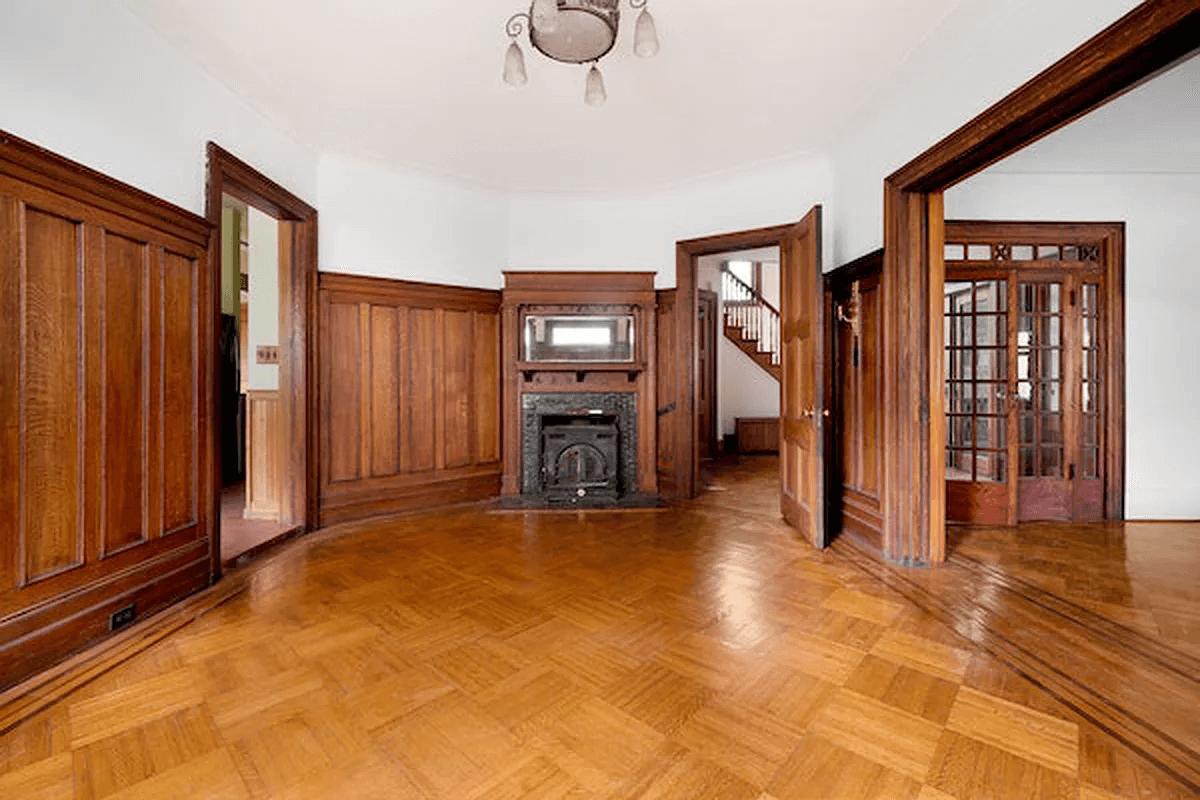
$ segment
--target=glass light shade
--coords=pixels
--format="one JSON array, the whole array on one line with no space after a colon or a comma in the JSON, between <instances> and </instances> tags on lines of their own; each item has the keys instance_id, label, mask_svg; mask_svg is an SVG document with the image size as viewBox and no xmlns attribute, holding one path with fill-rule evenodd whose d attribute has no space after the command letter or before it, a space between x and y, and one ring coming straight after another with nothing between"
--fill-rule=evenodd
<instances>
[{"instance_id":1,"label":"glass light shade","mask_svg":"<svg viewBox=\"0 0 1200 800\"><path fill-rule=\"evenodd\" d=\"M634 52L640 57L652 57L659 52L660 47L655 24L653 18L648 10L643 10L638 17L635 29Z\"/></svg>"},{"instance_id":2,"label":"glass light shade","mask_svg":"<svg viewBox=\"0 0 1200 800\"><path fill-rule=\"evenodd\" d=\"M606 102L607 96L605 87L602 75L597 66L593 65L587 75L585 95L585 102L591 106L598 106L602 105Z\"/></svg>"},{"instance_id":3,"label":"glass light shade","mask_svg":"<svg viewBox=\"0 0 1200 800\"><path fill-rule=\"evenodd\" d=\"M527 81L523 52L514 40L506 52L503 74L504 83L514 86L523 86Z\"/></svg>"},{"instance_id":4,"label":"glass light shade","mask_svg":"<svg viewBox=\"0 0 1200 800\"><path fill-rule=\"evenodd\" d=\"M534 0L530 14L532 25L538 32L549 33L556 31L559 25L559 9L557 0Z\"/></svg>"}]
</instances>

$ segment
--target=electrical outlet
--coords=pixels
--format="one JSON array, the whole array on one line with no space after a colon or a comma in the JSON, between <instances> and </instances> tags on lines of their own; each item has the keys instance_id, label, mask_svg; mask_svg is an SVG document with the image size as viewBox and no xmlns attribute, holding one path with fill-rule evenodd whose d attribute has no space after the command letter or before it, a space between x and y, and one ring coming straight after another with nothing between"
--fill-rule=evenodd
<instances>
[{"instance_id":1,"label":"electrical outlet","mask_svg":"<svg viewBox=\"0 0 1200 800\"><path fill-rule=\"evenodd\" d=\"M110 618L110 630L116 630L128 625L134 621L136 614L136 609L135 604L131 604L114 612Z\"/></svg>"}]
</instances>

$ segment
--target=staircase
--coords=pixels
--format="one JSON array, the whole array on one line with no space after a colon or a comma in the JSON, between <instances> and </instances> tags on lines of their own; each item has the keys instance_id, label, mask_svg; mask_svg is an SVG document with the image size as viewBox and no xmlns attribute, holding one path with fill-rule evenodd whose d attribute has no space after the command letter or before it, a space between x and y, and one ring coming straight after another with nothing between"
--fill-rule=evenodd
<instances>
[{"instance_id":1,"label":"staircase","mask_svg":"<svg viewBox=\"0 0 1200 800\"><path fill-rule=\"evenodd\" d=\"M760 293L727 270L722 268L722 296L724 311L724 335L779 382L782 377L780 358L780 313Z\"/></svg>"}]
</instances>

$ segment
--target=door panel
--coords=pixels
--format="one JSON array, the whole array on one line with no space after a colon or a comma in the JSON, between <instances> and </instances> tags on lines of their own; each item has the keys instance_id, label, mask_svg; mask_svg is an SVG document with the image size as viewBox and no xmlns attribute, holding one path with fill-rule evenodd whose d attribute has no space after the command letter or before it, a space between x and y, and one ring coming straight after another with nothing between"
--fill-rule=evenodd
<instances>
[{"instance_id":1,"label":"door panel","mask_svg":"<svg viewBox=\"0 0 1200 800\"><path fill-rule=\"evenodd\" d=\"M824 445L828 412L825 406L824 348L825 340L823 285L821 262L821 206L816 206L789 233L781 243L781 336L782 354L781 413L781 506L785 520L800 531L816 547L826 547Z\"/></svg>"},{"instance_id":2,"label":"door panel","mask_svg":"<svg viewBox=\"0 0 1200 800\"><path fill-rule=\"evenodd\" d=\"M678 495L676 476L677 444L676 440L679 392L676 365L679 354L676 344L676 331L675 314L677 289L657 291L656 330L656 362L658 366L656 378L656 406L657 456L656 465L660 494L665 497L674 497Z\"/></svg>"},{"instance_id":3,"label":"door panel","mask_svg":"<svg viewBox=\"0 0 1200 800\"><path fill-rule=\"evenodd\" d=\"M948 519L989 524L1006 524L1011 521L1009 432L1012 423L1008 399L1010 363L1009 332L1009 281L982 274L977 280L946 280L944 292L944 374L945 378L947 510Z\"/></svg>"}]
</instances>

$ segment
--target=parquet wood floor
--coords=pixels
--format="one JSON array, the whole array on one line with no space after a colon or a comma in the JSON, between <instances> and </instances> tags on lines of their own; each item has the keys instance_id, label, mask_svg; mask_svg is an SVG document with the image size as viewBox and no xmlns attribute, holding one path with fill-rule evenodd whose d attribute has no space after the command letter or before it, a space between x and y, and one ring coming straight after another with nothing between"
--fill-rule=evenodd
<instances>
[{"instance_id":1,"label":"parquet wood floor","mask_svg":"<svg viewBox=\"0 0 1200 800\"><path fill-rule=\"evenodd\" d=\"M468 800L534 798L781 800L788 798L1165 798L1194 797L1193 791L1011 668L973 637L953 629L883 574L864 570L850 552L813 552L777 519L774 459L749 459L719 473L717 492L662 513L510 514L469 508L341 527L295 542L251 567L246 591L0 736L0 798L395 798Z\"/></svg>"}]
</instances>

